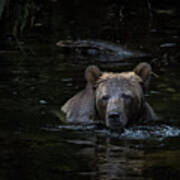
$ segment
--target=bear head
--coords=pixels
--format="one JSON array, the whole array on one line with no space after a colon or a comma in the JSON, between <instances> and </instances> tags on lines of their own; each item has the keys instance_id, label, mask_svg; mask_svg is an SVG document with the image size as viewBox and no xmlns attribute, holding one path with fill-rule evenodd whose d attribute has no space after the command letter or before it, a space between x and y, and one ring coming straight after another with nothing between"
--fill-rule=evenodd
<instances>
[{"instance_id":1,"label":"bear head","mask_svg":"<svg viewBox=\"0 0 180 180\"><path fill-rule=\"evenodd\" d=\"M129 72L116 73L106 72L102 72L98 67L93 65L88 67L85 72L85 76L87 81L90 85L94 92L94 101L95 109L98 119L103 120L108 128L116 130L121 129L133 123L142 117L143 112L145 104L144 93L147 90L151 76L152 72L151 67L148 63L141 63L135 67L133 71Z\"/></svg>"}]
</instances>

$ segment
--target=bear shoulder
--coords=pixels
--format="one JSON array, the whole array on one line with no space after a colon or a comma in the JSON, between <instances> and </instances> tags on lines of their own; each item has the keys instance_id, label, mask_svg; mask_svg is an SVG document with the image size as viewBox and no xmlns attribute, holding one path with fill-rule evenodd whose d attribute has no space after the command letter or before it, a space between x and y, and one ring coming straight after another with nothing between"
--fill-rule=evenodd
<instances>
[{"instance_id":1,"label":"bear shoulder","mask_svg":"<svg viewBox=\"0 0 180 180\"><path fill-rule=\"evenodd\" d=\"M70 99L62 106L61 110L66 116L67 122L78 123L90 123L93 121L94 113L95 115L94 108L94 97L92 87L91 89L90 84L87 84L86 88L78 93Z\"/></svg>"}]
</instances>

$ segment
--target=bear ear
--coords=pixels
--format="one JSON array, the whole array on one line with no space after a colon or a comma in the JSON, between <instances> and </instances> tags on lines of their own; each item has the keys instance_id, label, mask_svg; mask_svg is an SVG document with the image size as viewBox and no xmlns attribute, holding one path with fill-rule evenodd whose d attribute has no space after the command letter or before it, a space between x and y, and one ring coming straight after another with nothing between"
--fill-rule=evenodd
<instances>
[{"instance_id":1,"label":"bear ear","mask_svg":"<svg viewBox=\"0 0 180 180\"><path fill-rule=\"evenodd\" d=\"M145 87L146 87L146 89L149 84L150 78L151 80L152 69L150 64L144 62L139 64L134 68L134 73L139 76L142 80Z\"/></svg>"},{"instance_id":2,"label":"bear ear","mask_svg":"<svg viewBox=\"0 0 180 180\"><path fill-rule=\"evenodd\" d=\"M92 84L93 86L95 84L98 79L101 75L102 73L98 67L94 65L91 65L90 67L89 65L85 71L85 77L87 81L88 82Z\"/></svg>"}]
</instances>

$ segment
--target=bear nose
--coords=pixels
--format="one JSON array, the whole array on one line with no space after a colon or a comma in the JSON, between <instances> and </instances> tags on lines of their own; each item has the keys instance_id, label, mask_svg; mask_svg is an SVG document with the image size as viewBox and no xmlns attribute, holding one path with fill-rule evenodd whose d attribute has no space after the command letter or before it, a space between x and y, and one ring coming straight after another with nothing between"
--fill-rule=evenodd
<instances>
[{"instance_id":1,"label":"bear nose","mask_svg":"<svg viewBox=\"0 0 180 180\"><path fill-rule=\"evenodd\" d=\"M108 119L113 121L120 120L121 117L121 113L117 112L110 112L108 116Z\"/></svg>"}]
</instances>

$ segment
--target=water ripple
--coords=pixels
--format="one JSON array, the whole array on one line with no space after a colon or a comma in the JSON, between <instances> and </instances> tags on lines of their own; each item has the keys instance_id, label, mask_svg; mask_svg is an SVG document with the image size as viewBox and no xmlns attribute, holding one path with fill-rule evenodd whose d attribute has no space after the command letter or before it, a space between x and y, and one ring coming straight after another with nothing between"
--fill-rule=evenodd
<instances>
[{"instance_id":1,"label":"water ripple","mask_svg":"<svg viewBox=\"0 0 180 180\"><path fill-rule=\"evenodd\" d=\"M162 125L158 126L149 126L143 127L145 126L136 127L128 129L125 129L124 133L120 135L122 136L121 137L133 139L150 139L154 138L163 139L169 137L175 137L180 136L180 129L166 125Z\"/></svg>"},{"instance_id":2,"label":"water ripple","mask_svg":"<svg viewBox=\"0 0 180 180\"><path fill-rule=\"evenodd\" d=\"M105 128L101 129L99 129L98 130L97 125L92 124L90 125L62 125L58 126L55 128L42 128L49 131L72 130L70 131L88 131L93 132L96 134L104 135L105 136L109 136L113 138L128 139L133 139L138 140L143 139L141 140L148 139L154 139L161 140L165 138L172 137L180 137L180 129L178 128L166 125L150 126L136 126L131 128L125 129L123 133L116 132L112 132L111 130Z\"/></svg>"}]
</instances>

